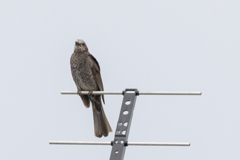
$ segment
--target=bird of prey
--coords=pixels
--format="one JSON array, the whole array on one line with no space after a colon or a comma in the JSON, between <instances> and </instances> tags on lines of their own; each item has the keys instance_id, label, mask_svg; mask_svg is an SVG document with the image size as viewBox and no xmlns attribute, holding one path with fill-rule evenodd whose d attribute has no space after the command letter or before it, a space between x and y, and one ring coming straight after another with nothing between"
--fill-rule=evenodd
<instances>
[{"instance_id":1,"label":"bird of prey","mask_svg":"<svg viewBox=\"0 0 240 160\"><path fill-rule=\"evenodd\" d=\"M71 69L72 76L75 83L78 91L86 91L90 91L88 95L83 95L79 92L79 94L82 100L85 107L89 108L90 106L90 101L92 105L93 114L94 126L95 136L97 137L108 136L108 133L112 131L111 127L104 112L101 100L101 96L99 95L91 95L92 91L102 91L104 90L101 76L100 71L100 67L98 62L95 57L88 52L88 48L86 44L83 40L79 39L78 38L75 42L74 52L71 57L70 61ZM102 94L102 99L105 104L104 97Z\"/></svg>"}]
</instances>

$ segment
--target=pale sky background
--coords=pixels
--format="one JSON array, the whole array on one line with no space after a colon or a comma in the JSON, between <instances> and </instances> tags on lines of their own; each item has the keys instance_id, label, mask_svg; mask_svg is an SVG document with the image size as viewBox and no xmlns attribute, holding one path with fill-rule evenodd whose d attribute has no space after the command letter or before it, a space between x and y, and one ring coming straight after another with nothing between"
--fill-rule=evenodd
<instances>
[{"instance_id":1,"label":"pale sky background","mask_svg":"<svg viewBox=\"0 0 240 160\"><path fill-rule=\"evenodd\" d=\"M234 160L239 159L240 127L240 100L239 96L240 86L240 1L178 0L158 1L154 0L144 1L137 0L109 1L61 1L27 1L1 1L0 8L0 71L1 75L0 92L1 105L0 120L0 160L50 160L109 159L112 146L66 146L48 145L49 140L68 141L111 141L114 137L113 132L106 138L99 139L94 136L92 110L85 108L77 95L61 95L59 91L77 91L70 72L70 59L76 39L84 39L90 51L100 63L103 82L106 91L121 91L127 88L137 88L141 91L203 91L203 96L138 96L136 104L130 133L128 141L173 142L191 142L191 147L128 147L125 156L125 160L135 159L142 160L158 159L171 160ZM106 104L104 108L111 125L115 131L123 96L105 96Z\"/></svg>"}]
</instances>

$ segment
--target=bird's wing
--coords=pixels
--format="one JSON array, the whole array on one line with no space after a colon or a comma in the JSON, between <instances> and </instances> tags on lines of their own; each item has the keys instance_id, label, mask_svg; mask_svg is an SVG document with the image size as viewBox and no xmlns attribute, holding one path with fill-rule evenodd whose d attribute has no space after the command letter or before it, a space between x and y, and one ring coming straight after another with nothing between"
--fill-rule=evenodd
<instances>
[{"instance_id":1,"label":"bird's wing","mask_svg":"<svg viewBox=\"0 0 240 160\"><path fill-rule=\"evenodd\" d=\"M104 90L101 76L100 71L100 67L98 62L93 55L89 54L89 60L92 61L92 69L91 67L93 75L96 82L98 86L99 90L99 91L103 91ZM102 98L105 105L104 95L102 95Z\"/></svg>"}]
</instances>

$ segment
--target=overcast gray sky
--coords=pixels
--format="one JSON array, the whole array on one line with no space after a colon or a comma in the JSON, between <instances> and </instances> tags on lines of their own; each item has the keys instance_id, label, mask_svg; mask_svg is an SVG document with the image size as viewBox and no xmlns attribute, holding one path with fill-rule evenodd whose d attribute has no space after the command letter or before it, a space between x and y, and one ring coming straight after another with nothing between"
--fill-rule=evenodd
<instances>
[{"instance_id":1,"label":"overcast gray sky","mask_svg":"<svg viewBox=\"0 0 240 160\"><path fill-rule=\"evenodd\" d=\"M1 75L0 92L1 103L0 122L1 131L0 135L0 159L5 160L49 160L110 159L111 146L56 146L47 144L50 140L73 141L112 141L115 134L111 133L107 138L98 139L94 136L92 110L84 107L79 97L75 95L59 95L62 90L77 91L70 72L70 59L76 39L84 39L90 51L100 63L103 82L106 91L121 91L127 88L137 88L141 91L203 91L203 96L139 96L136 103L129 140L130 141L183 142L191 142L191 147L127 147L125 159L129 159L204 160L222 160L239 158L240 129L239 125L240 117L239 97L240 85L239 61L240 57L240 1L232 1L187 0L181 1L177 0L159 1L154 0L144 1L137 0L127 1L83 1L79 0L73 1L24 1L1 1L0 10L0 71ZM123 96L105 96L106 104L104 108L111 126L115 130Z\"/></svg>"}]
</instances>

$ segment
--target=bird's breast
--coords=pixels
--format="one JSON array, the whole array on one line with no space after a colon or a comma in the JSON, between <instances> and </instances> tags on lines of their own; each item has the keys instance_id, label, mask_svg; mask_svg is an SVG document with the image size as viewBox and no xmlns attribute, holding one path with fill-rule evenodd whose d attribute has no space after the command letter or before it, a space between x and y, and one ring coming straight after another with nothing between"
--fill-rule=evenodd
<instances>
[{"instance_id":1,"label":"bird's breast","mask_svg":"<svg viewBox=\"0 0 240 160\"><path fill-rule=\"evenodd\" d=\"M78 62L71 64L72 71L72 75L76 85L78 85L76 86L82 90L91 90L93 91L98 89L96 88L98 88L93 75L91 68L92 67L88 65L85 63L81 63Z\"/></svg>"},{"instance_id":2,"label":"bird's breast","mask_svg":"<svg viewBox=\"0 0 240 160\"><path fill-rule=\"evenodd\" d=\"M97 90L97 85L95 81L94 77L92 73L91 68L87 67L82 67L84 68L80 68L79 73L80 81L80 85L82 90Z\"/></svg>"}]
</instances>

